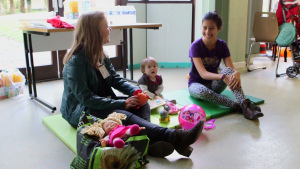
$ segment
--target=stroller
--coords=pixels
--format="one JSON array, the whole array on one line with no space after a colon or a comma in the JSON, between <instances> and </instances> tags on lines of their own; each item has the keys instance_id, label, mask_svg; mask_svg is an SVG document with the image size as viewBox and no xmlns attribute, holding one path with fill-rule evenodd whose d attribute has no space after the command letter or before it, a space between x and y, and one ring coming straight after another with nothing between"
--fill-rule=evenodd
<instances>
[{"instance_id":1,"label":"stroller","mask_svg":"<svg viewBox=\"0 0 300 169\"><path fill-rule=\"evenodd\" d=\"M286 71L286 74L291 78L292 78L296 77L300 70L300 42L298 42L298 35L300 35L300 7L298 3L292 4L292 2L299 1L300 4L300 0L280 0L278 5L278 9L276 13L278 19L279 33L278 37L276 38L276 42L279 46L284 47L288 47L289 46L291 50L291 58L293 62L293 66L288 67ZM279 58L278 56L278 60L276 70L276 76L278 77L283 74L277 74L278 70ZM285 63L287 55L286 52L287 48L286 48L284 53ZM282 48L279 48L279 54L281 49Z\"/></svg>"}]
</instances>

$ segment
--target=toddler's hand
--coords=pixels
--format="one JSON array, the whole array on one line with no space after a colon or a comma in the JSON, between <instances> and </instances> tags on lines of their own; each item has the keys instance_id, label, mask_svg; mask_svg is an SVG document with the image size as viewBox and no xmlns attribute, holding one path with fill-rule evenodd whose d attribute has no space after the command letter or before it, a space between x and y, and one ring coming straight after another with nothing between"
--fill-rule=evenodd
<instances>
[{"instance_id":1,"label":"toddler's hand","mask_svg":"<svg viewBox=\"0 0 300 169\"><path fill-rule=\"evenodd\" d=\"M102 147L106 147L106 146L108 143L108 141L104 139L101 140L101 145Z\"/></svg>"}]
</instances>

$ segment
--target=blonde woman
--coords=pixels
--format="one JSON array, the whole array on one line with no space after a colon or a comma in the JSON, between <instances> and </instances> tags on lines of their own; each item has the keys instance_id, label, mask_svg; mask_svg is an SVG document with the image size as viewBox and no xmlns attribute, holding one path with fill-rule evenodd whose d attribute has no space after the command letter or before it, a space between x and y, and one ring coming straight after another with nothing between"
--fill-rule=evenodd
<instances>
[{"instance_id":1,"label":"blonde woman","mask_svg":"<svg viewBox=\"0 0 300 169\"><path fill-rule=\"evenodd\" d=\"M163 157L172 153L175 149L178 153L188 157L192 152L190 145L194 143L199 137L203 128L203 121L201 121L191 130L172 129L161 127L150 122L150 109L149 104L140 107L140 109L134 109L139 102L136 96L132 96L135 90L140 88L129 83L117 74L109 58L103 50L103 44L110 42L110 33L111 29L108 25L104 13L99 11L94 11L81 15L78 20L74 35L74 43L70 50L65 56L63 61L65 66L63 71L64 85L64 90L62 98L61 111L63 118L69 122L75 128L79 122L79 117L83 111L102 119L106 118L110 114L114 112L126 114L127 118L122 121L123 125L129 125L136 124L147 129L147 135L153 143L149 148L148 154L158 157ZM124 100L117 98L111 87L125 94L130 96Z\"/></svg>"}]
</instances>

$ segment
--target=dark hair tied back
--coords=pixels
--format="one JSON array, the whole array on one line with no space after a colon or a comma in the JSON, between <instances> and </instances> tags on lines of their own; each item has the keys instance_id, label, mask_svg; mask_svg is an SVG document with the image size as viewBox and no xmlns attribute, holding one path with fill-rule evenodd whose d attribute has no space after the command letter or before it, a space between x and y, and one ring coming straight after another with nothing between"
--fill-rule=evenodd
<instances>
[{"instance_id":1,"label":"dark hair tied back","mask_svg":"<svg viewBox=\"0 0 300 169\"><path fill-rule=\"evenodd\" d=\"M205 14L202 20L202 22L205 20L213 20L215 22L218 29L222 29L221 28L223 24L221 16L219 15L217 11L213 11L215 12L209 12Z\"/></svg>"}]
</instances>

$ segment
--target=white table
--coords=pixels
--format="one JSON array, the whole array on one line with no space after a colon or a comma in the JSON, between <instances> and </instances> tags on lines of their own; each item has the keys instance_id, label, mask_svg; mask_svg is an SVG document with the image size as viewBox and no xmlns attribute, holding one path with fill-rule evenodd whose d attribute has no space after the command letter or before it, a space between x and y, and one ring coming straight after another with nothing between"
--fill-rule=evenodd
<instances>
[{"instance_id":1,"label":"white table","mask_svg":"<svg viewBox=\"0 0 300 169\"><path fill-rule=\"evenodd\" d=\"M49 108L54 112L57 108L37 97L36 85L35 76L33 54L34 52L51 51L57 51L62 50L66 50L70 48L73 42L73 37L74 29L57 28L49 29L42 28L24 27L19 27L23 32L24 47L25 55L26 66L28 81L29 96L33 99L39 102L45 106ZM125 58L127 58L128 46L130 50L130 67L131 79L126 79L134 82L133 79L133 57L132 34L132 28L151 29L158 29L163 25L158 23L133 23L135 24L117 25L109 25L112 29L110 36L111 41L107 45L123 45L123 54L122 52L123 62L122 66L123 72L123 77L126 78L126 69ZM127 29L129 29L129 46L126 42L127 38ZM60 72L59 67L58 63L58 72ZM30 60L30 65L28 64ZM57 53L57 57L59 56Z\"/></svg>"}]
</instances>

